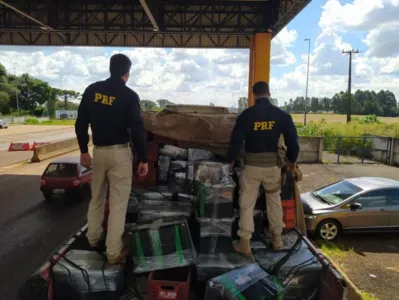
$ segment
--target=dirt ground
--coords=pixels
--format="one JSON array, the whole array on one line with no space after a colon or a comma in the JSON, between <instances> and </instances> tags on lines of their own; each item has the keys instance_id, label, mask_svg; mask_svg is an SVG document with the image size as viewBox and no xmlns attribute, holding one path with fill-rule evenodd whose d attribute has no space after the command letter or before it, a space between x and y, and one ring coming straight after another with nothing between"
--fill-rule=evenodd
<instances>
[{"instance_id":1,"label":"dirt ground","mask_svg":"<svg viewBox=\"0 0 399 300\"><path fill-rule=\"evenodd\" d=\"M363 291L375 295L377 299L384 300L390 300L399 299L399 295L397 292L399 289L399 240L397 232L389 234L352 234L344 235L335 241L336 247L343 249L329 253L343 269L358 288ZM303 192L309 191L314 189L348 177L369 176L377 176L390 178L399 180L399 169L383 165L357 164L332 164L309 165L300 165L303 175L303 180L299 185L300 191Z\"/></svg>"}]
</instances>

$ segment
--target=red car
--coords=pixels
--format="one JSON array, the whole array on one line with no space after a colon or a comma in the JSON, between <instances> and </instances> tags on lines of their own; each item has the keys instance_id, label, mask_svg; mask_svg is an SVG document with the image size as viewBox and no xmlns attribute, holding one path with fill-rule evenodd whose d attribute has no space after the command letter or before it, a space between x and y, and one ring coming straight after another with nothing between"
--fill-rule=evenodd
<instances>
[{"instance_id":1,"label":"red car","mask_svg":"<svg viewBox=\"0 0 399 300\"><path fill-rule=\"evenodd\" d=\"M65 192L70 197L79 200L88 199L91 195L91 188L90 188L92 177L92 168L86 168L81 165L79 157L63 157L65 158L60 158L52 162L48 165L41 178L41 184L40 188L46 200L50 201L54 193L61 192Z\"/></svg>"}]
</instances>

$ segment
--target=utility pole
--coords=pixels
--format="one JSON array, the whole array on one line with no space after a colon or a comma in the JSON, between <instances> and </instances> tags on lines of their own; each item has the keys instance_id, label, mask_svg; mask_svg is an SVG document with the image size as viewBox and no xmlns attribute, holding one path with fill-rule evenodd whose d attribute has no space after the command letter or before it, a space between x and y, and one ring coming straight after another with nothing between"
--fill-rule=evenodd
<instances>
[{"instance_id":1,"label":"utility pole","mask_svg":"<svg viewBox=\"0 0 399 300\"><path fill-rule=\"evenodd\" d=\"M361 52L359 50L355 50L351 49L353 50L347 51L342 50L342 54L349 54L349 65L348 92L347 112L347 123L350 123L351 121L351 115L352 101L351 88L352 82L351 78L352 68L352 54L357 54Z\"/></svg>"},{"instance_id":2,"label":"utility pole","mask_svg":"<svg viewBox=\"0 0 399 300\"><path fill-rule=\"evenodd\" d=\"M308 54L307 71L306 88L305 94L304 109L304 125L306 125L307 109L308 90L309 72L310 58L310 54L311 40L312 39L308 38L304 40L307 41L308 41Z\"/></svg>"},{"instance_id":3,"label":"utility pole","mask_svg":"<svg viewBox=\"0 0 399 300\"><path fill-rule=\"evenodd\" d=\"M19 106L18 91L18 87L17 87L16 88L15 93L16 97L17 111L18 123L19 121ZM17 85L18 81L17 83L16 67L16 63L14 63L14 72L16 85L16 87Z\"/></svg>"}]
</instances>

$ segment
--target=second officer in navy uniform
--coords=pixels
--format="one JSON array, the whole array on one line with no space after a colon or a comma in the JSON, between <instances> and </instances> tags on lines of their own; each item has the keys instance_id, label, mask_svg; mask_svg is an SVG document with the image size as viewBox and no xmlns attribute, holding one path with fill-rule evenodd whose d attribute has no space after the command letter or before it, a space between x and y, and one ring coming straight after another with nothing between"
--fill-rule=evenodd
<instances>
[{"instance_id":1,"label":"second officer in navy uniform","mask_svg":"<svg viewBox=\"0 0 399 300\"><path fill-rule=\"evenodd\" d=\"M287 149L288 166L292 171L295 167L299 151L297 131L291 116L271 103L269 85L265 82L261 81L254 84L253 89L256 104L244 110L238 117L231 138L227 158L232 164L236 160L243 142L245 141L245 164L240 177L240 196L239 200L240 210L240 217L238 234L240 238L239 243L233 245L236 252L248 257L252 256L250 242L254 228L253 215L260 185L264 186L266 193L267 214L269 222L269 227L273 235L272 244L275 251L279 250L282 246L281 234L284 227L280 193L280 186L281 170L278 164L278 144L280 135L283 135Z\"/></svg>"},{"instance_id":2,"label":"second officer in navy uniform","mask_svg":"<svg viewBox=\"0 0 399 300\"><path fill-rule=\"evenodd\" d=\"M108 262L112 264L117 263L128 254L128 250L123 244L122 237L124 230L126 214L132 180L132 152L129 146L130 136L138 153L140 163L138 169L138 176L146 176L148 170L146 140L138 94L126 86L130 74L131 62L129 58L121 53L111 56L110 63L110 78L92 84L86 88L79 106L75 129L81 152L81 164L86 167L91 167L92 159L88 151L88 144L89 140L88 129L90 123L94 147L93 158L92 197L90 201L88 212L88 228L87 237L92 248L96 246L102 235L102 224L104 217L104 209L105 201L104 197L106 185L105 178L109 180L110 190L108 227L106 241L106 248Z\"/></svg>"}]
</instances>

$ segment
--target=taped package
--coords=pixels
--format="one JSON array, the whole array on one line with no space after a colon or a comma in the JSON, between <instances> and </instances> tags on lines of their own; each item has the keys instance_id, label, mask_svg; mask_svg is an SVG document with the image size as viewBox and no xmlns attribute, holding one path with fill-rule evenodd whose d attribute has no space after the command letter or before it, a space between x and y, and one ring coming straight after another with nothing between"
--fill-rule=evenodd
<instances>
[{"instance_id":1,"label":"taped package","mask_svg":"<svg viewBox=\"0 0 399 300\"><path fill-rule=\"evenodd\" d=\"M198 248L200 253L208 254L221 253L230 253L234 251L232 244L232 226L234 218L226 219L197 218L197 222L199 226L199 231Z\"/></svg>"},{"instance_id":2,"label":"taped package","mask_svg":"<svg viewBox=\"0 0 399 300\"><path fill-rule=\"evenodd\" d=\"M259 210L254 210L254 218L253 216L254 224L254 231L252 235L252 239L250 240L257 241L261 240L261 236L263 232L264 224L264 215L263 211ZM232 234L234 238L238 238L237 231L238 233L239 227L239 211L235 211L234 213L235 219L233 223L233 225Z\"/></svg>"},{"instance_id":3,"label":"taped package","mask_svg":"<svg viewBox=\"0 0 399 300\"><path fill-rule=\"evenodd\" d=\"M195 163L194 168L194 180L205 184L209 184L213 185L228 182L230 181L230 165L217 162L198 162L200 163Z\"/></svg>"},{"instance_id":4,"label":"taped package","mask_svg":"<svg viewBox=\"0 0 399 300\"><path fill-rule=\"evenodd\" d=\"M187 165L187 161L180 161L176 160L178 161L171 161L170 168L171 171L176 172L186 172Z\"/></svg>"},{"instance_id":5,"label":"taped package","mask_svg":"<svg viewBox=\"0 0 399 300\"><path fill-rule=\"evenodd\" d=\"M233 270L251 263L252 261L249 259L232 252L230 253L202 254L198 254L196 261L197 280L202 281L206 281L210 279L231 271Z\"/></svg>"},{"instance_id":6,"label":"taped package","mask_svg":"<svg viewBox=\"0 0 399 300\"><path fill-rule=\"evenodd\" d=\"M205 296L205 300L210 300L227 299L231 300L246 299L258 299L261 295L261 299L273 299L283 300L285 291L283 286L275 279L268 274L257 264L253 263L229 272L209 280L207 286Z\"/></svg>"},{"instance_id":7,"label":"taped package","mask_svg":"<svg viewBox=\"0 0 399 300\"><path fill-rule=\"evenodd\" d=\"M183 149L175 146L169 145L165 145L161 150L160 148L159 154L165 156L178 160L187 160L187 157L188 153L187 149Z\"/></svg>"},{"instance_id":8,"label":"taped package","mask_svg":"<svg viewBox=\"0 0 399 300\"><path fill-rule=\"evenodd\" d=\"M165 222L160 220L132 226L129 236L129 244L134 266L133 272L137 274L152 271L192 265L195 261L196 253L191 237L189 228L186 220L179 219Z\"/></svg>"},{"instance_id":9,"label":"taped package","mask_svg":"<svg viewBox=\"0 0 399 300\"><path fill-rule=\"evenodd\" d=\"M158 219L171 220L178 218L189 218L193 211L193 204L187 201L179 201L157 200L145 200L139 205L138 222L149 221L153 221Z\"/></svg>"},{"instance_id":10,"label":"taped package","mask_svg":"<svg viewBox=\"0 0 399 300\"><path fill-rule=\"evenodd\" d=\"M196 183L197 205L197 212L199 217L204 218L233 218L233 200L235 184L231 177L228 177L228 179L221 183L217 184L204 183L197 181Z\"/></svg>"},{"instance_id":11,"label":"taped package","mask_svg":"<svg viewBox=\"0 0 399 300\"><path fill-rule=\"evenodd\" d=\"M134 189L134 191L133 192L140 202L144 201L145 200L171 200L173 196L173 193L169 190L168 186L157 186L152 188L150 189L152 190L146 189Z\"/></svg>"},{"instance_id":12,"label":"taped package","mask_svg":"<svg viewBox=\"0 0 399 300\"><path fill-rule=\"evenodd\" d=\"M157 178L158 184L165 184L168 182L168 178L171 161L171 158L166 156L160 155L158 159L158 163Z\"/></svg>"},{"instance_id":13,"label":"taped package","mask_svg":"<svg viewBox=\"0 0 399 300\"><path fill-rule=\"evenodd\" d=\"M187 178L187 173L185 172L176 172L170 171L169 180L169 188L172 192L177 193L181 193L188 192L189 188L189 184Z\"/></svg>"},{"instance_id":14,"label":"taped package","mask_svg":"<svg viewBox=\"0 0 399 300\"><path fill-rule=\"evenodd\" d=\"M124 265L120 264L114 265L110 265L106 263L106 257L94 251L78 250L71 250L65 254L65 258L61 258L53 267L53 283L54 299L60 300L73 299L108 299L117 300L123 290L124 284Z\"/></svg>"},{"instance_id":15,"label":"taped package","mask_svg":"<svg viewBox=\"0 0 399 300\"><path fill-rule=\"evenodd\" d=\"M211 152L206 150L198 149L188 149L188 160L191 161L205 161L214 159L215 155Z\"/></svg>"},{"instance_id":16,"label":"taped package","mask_svg":"<svg viewBox=\"0 0 399 300\"><path fill-rule=\"evenodd\" d=\"M320 285L320 280L322 280L324 271L322 266L315 255L311 252L304 241L300 238L298 245L289 256L287 261L282 260L287 253L287 250L276 253L269 249L253 249L253 254L257 262L266 270L281 280L286 286L286 295L285 299L309 299L313 295Z\"/></svg>"}]
</instances>

